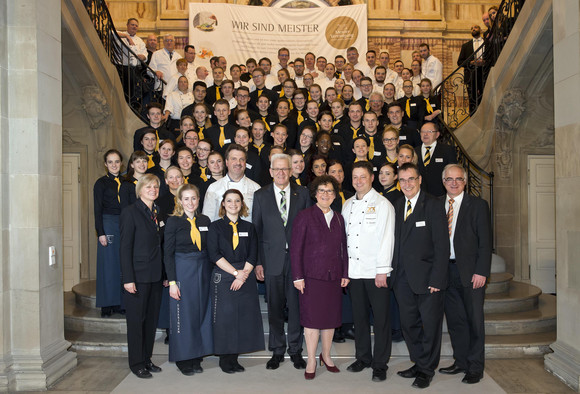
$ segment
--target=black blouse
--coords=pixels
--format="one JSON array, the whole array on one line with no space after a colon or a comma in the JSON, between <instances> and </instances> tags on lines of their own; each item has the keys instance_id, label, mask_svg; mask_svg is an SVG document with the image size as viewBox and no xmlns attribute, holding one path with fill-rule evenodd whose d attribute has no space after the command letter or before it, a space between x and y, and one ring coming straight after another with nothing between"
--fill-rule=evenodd
<instances>
[{"instance_id":1,"label":"black blouse","mask_svg":"<svg viewBox=\"0 0 580 394\"><path fill-rule=\"evenodd\" d=\"M105 232L103 222L103 215L120 215L121 211L121 204L119 200L118 188L118 184L115 180L115 176L109 173L97 180L94 186L94 205L95 227L98 236L106 235ZM117 177L122 183L121 178Z\"/></svg>"},{"instance_id":2,"label":"black blouse","mask_svg":"<svg viewBox=\"0 0 580 394\"><path fill-rule=\"evenodd\" d=\"M175 267L175 253L183 253L200 252L199 248L193 242L191 238L191 225L185 214L179 217L177 216L170 216L167 220L165 228L164 241L164 262L166 274L169 281L177 281ZM200 231L201 239L201 251L207 251L208 233L209 227L211 223L210 219L206 216L202 214L196 214L196 228Z\"/></svg>"},{"instance_id":3,"label":"black blouse","mask_svg":"<svg viewBox=\"0 0 580 394\"><path fill-rule=\"evenodd\" d=\"M252 223L238 218L237 226L239 235L239 243L237 248L233 251L232 237L233 239L233 229L230 224L230 219L226 216L213 222L212 222L209 229L208 240L208 252L210 261L214 264L223 257L230 263L248 262L255 267L257 260L258 243L256 231Z\"/></svg>"}]
</instances>

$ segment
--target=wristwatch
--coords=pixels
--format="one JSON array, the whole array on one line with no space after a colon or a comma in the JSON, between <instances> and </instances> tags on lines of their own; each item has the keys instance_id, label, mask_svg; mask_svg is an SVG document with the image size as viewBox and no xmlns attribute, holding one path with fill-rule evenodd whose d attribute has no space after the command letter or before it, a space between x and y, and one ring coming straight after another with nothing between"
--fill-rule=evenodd
<instances>
[{"instance_id":1,"label":"wristwatch","mask_svg":"<svg viewBox=\"0 0 580 394\"><path fill-rule=\"evenodd\" d=\"M234 277L237 277L238 275L238 271L236 270L235 269L233 273Z\"/></svg>"}]
</instances>

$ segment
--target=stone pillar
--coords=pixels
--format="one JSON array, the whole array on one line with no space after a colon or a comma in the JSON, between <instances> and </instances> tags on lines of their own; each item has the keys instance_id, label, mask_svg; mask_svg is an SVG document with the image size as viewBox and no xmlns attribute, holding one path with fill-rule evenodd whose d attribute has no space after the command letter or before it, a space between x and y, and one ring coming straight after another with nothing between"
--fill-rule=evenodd
<instances>
[{"instance_id":1,"label":"stone pillar","mask_svg":"<svg viewBox=\"0 0 580 394\"><path fill-rule=\"evenodd\" d=\"M5 0L0 2L0 71L0 220L2 231L1 243L0 298L0 391L43 390L76 365L76 354L67 351L70 344L64 340L63 304L61 173L62 131L61 0ZM49 265L49 246L56 248L56 265Z\"/></svg>"},{"instance_id":2,"label":"stone pillar","mask_svg":"<svg viewBox=\"0 0 580 394\"><path fill-rule=\"evenodd\" d=\"M579 391L580 373L580 321L578 317L580 311L580 206L578 199L580 195L580 161L578 157L580 149L580 114L577 108L577 93L580 88L580 65L578 61L580 44L580 13L578 0L553 0L553 33L555 127L556 217L557 277L557 341L550 346L555 352L545 356L545 368L575 390Z\"/></svg>"}]
</instances>

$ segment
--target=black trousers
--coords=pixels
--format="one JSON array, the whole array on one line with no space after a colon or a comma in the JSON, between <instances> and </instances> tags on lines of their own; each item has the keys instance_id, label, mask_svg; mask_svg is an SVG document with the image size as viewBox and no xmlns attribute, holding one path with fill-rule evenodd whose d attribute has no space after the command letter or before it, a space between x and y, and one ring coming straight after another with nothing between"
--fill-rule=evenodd
<instances>
[{"instance_id":1,"label":"black trousers","mask_svg":"<svg viewBox=\"0 0 580 394\"><path fill-rule=\"evenodd\" d=\"M289 254L287 252L283 270L281 275L265 275L266 295L268 311L269 331L269 341L268 348L276 355L284 355L288 346L288 355L302 354L303 328L300 323L300 317L298 292L293 283L291 272L291 267ZM284 328L285 320L285 315L284 310L287 306L288 314L287 342Z\"/></svg>"},{"instance_id":2,"label":"black trousers","mask_svg":"<svg viewBox=\"0 0 580 394\"><path fill-rule=\"evenodd\" d=\"M394 291L399 304L402 332L410 354L411 361L415 362L417 370L429 376L433 376L440 359L440 355L445 291L442 290L434 293L416 294L412 291L407 279L407 275L404 271L397 274Z\"/></svg>"},{"instance_id":3,"label":"black trousers","mask_svg":"<svg viewBox=\"0 0 580 394\"><path fill-rule=\"evenodd\" d=\"M377 288L374 279L352 279L349 284L349 288L352 304L353 317L355 329L355 355L356 359L375 368L386 369L391 353L391 348L390 305L390 288ZM374 320L373 328L374 334L374 349L371 350L370 319L369 309L372 309Z\"/></svg>"},{"instance_id":4,"label":"black trousers","mask_svg":"<svg viewBox=\"0 0 580 394\"><path fill-rule=\"evenodd\" d=\"M453 349L453 353L457 366L471 373L478 374L484 371L485 348L484 311L485 286L474 290L472 286L463 287L456 264L449 263L449 285L445 297L445 315Z\"/></svg>"},{"instance_id":5,"label":"black trousers","mask_svg":"<svg viewBox=\"0 0 580 394\"><path fill-rule=\"evenodd\" d=\"M136 283L137 292L133 294L124 291L124 298L126 311L128 354L129 364L131 371L136 372L140 369L145 368L146 363L150 361L152 355L158 318L160 309L162 290L162 281L150 283Z\"/></svg>"}]
</instances>

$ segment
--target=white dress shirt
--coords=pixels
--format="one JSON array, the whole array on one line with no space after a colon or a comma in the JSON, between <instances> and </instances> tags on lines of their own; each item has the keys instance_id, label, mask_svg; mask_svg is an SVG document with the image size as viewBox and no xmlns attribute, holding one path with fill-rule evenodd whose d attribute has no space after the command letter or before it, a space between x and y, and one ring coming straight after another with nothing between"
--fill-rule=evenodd
<instances>
[{"instance_id":1,"label":"white dress shirt","mask_svg":"<svg viewBox=\"0 0 580 394\"><path fill-rule=\"evenodd\" d=\"M481 59L485 50L485 47L483 46L482 45L484 44L484 41L482 37L478 37L480 38L474 38L473 41L473 51L476 52L480 47L481 46L483 47L477 53L475 59Z\"/></svg>"},{"instance_id":2,"label":"white dress shirt","mask_svg":"<svg viewBox=\"0 0 580 394\"><path fill-rule=\"evenodd\" d=\"M238 182L232 181L228 174L221 179L215 182L208 187L204 201L203 214L209 217L212 222L219 219L219 210L223 195L228 189L235 189L240 191L244 197L244 202L248 208L248 216L242 217L245 220L252 221L251 212L254 194L261 186L245 176Z\"/></svg>"},{"instance_id":3,"label":"white dress shirt","mask_svg":"<svg viewBox=\"0 0 580 394\"><path fill-rule=\"evenodd\" d=\"M129 66L136 66L140 64L140 60L135 55L143 55L146 60L148 55L145 43L141 38L136 35L131 36L127 31L123 33L129 36L133 42L133 45L130 44L127 38L121 38L121 40L128 48L136 54L134 55L127 50L123 47L121 48L122 54L122 65Z\"/></svg>"},{"instance_id":4,"label":"white dress shirt","mask_svg":"<svg viewBox=\"0 0 580 394\"><path fill-rule=\"evenodd\" d=\"M372 189L359 201L355 195L346 201L342 209L342 214L345 220L347 237L347 246L349 261L349 279L374 279L377 274L389 274L392 270L392 262L394 246L395 212L390 202L376 191Z\"/></svg>"},{"instance_id":5,"label":"white dress shirt","mask_svg":"<svg viewBox=\"0 0 580 394\"><path fill-rule=\"evenodd\" d=\"M432 83L432 87L434 88L442 82L443 70L441 61L432 55L431 54L428 58L423 60L422 67L422 72L425 76L425 77L430 79Z\"/></svg>"},{"instance_id":6,"label":"white dress shirt","mask_svg":"<svg viewBox=\"0 0 580 394\"><path fill-rule=\"evenodd\" d=\"M455 254L453 242L457 221L458 216L461 204L464 195L464 191L462 193L454 198L453 209L452 231L450 237L450 259L455 259ZM450 197L446 194L446 199L445 208L447 215L449 211L449 203Z\"/></svg>"},{"instance_id":7,"label":"white dress shirt","mask_svg":"<svg viewBox=\"0 0 580 394\"><path fill-rule=\"evenodd\" d=\"M411 201L411 214L414 210L415 206L420 194L420 190L410 201ZM407 208L407 207L409 199L405 196L405 205L403 211L403 220L406 214Z\"/></svg>"},{"instance_id":8,"label":"white dress shirt","mask_svg":"<svg viewBox=\"0 0 580 394\"><path fill-rule=\"evenodd\" d=\"M437 143L437 141L436 141L431 145L430 146L430 155L433 160L434 149L435 150ZM427 146L423 143L421 147L423 161L424 161L426 152L427 151L426 147Z\"/></svg>"}]
</instances>

